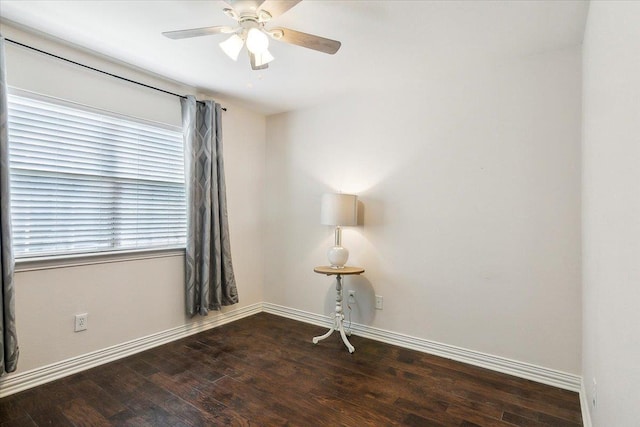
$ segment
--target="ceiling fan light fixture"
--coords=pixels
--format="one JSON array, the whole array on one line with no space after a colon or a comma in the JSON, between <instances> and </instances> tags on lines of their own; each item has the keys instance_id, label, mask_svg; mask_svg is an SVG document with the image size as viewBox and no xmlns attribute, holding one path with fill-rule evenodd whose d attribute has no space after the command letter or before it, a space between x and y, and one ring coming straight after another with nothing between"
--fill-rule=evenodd
<instances>
[{"instance_id":1,"label":"ceiling fan light fixture","mask_svg":"<svg viewBox=\"0 0 640 427\"><path fill-rule=\"evenodd\" d=\"M237 61L240 53L246 44L251 70L265 70L274 58L268 50L270 37L277 41L306 48L333 55L340 49L341 45L339 41L285 28L266 29L265 25L273 18L281 15L299 3L302 0L224 0L231 7L223 8L224 14L238 22L236 26L214 26L162 32L164 36L174 40L222 34L231 35L228 39L219 44L221 48L232 60Z\"/></svg>"},{"instance_id":2,"label":"ceiling fan light fixture","mask_svg":"<svg viewBox=\"0 0 640 427\"><path fill-rule=\"evenodd\" d=\"M270 53L268 50L264 50L263 52L258 54L254 54L255 58L255 65L259 67L269 63L275 59Z\"/></svg>"},{"instance_id":3,"label":"ceiling fan light fixture","mask_svg":"<svg viewBox=\"0 0 640 427\"><path fill-rule=\"evenodd\" d=\"M255 55L261 54L268 49L269 41L268 36L263 32L257 28L251 28L248 32L246 40L246 45L248 50Z\"/></svg>"},{"instance_id":4,"label":"ceiling fan light fixture","mask_svg":"<svg viewBox=\"0 0 640 427\"><path fill-rule=\"evenodd\" d=\"M230 38L218 44L221 48L232 60L237 61L240 52L244 44L244 40L236 34L234 34Z\"/></svg>"}]
</instances>

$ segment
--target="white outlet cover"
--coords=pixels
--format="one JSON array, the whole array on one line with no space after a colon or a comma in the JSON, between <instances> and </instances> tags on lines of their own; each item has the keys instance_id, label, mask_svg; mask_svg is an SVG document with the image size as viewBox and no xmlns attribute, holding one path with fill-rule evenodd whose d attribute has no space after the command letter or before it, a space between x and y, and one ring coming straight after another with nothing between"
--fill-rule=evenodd
<instances>
[{"instance_id":1,"label":"white outlet cover","mask_svg":"<svg viewBox=\"0 0 640 427\"><path fill-rule=\"evenodd\" d=\"M88 313L81 313L83 314L79 314L75 315L75 320L74 331L76 332L83 331L87 329L88 315Z\"/></svg>"},{"instance_id":2,"label":"white outlet cover","mask_svg":"<svg viewBox=\"0 0 640 427\"><path fill-rule=\"evenodd\" d=\"M383 309L383 297L378 295L376 295L375 298L375 308L381 310Z\"/></svg>"}]
</instances>

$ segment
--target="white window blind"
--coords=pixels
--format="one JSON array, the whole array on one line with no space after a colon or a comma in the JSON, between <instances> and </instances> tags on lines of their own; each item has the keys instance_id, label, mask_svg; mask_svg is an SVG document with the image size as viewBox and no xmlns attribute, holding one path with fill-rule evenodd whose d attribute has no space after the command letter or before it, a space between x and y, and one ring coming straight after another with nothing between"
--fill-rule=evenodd
<instances>
[{"instance_id":1,"label":"white window blind","mask_svg":"<svg viewBox=\"0 0 640 427\"><path fill-rule=\"evenodd\" d=\"M184 246L186 233L186 214L182 135L179 129L39 97L14 95L8 97L13 245L16 257L26 257L108 251L162 248Z\"/></svg>"}]
</instances>

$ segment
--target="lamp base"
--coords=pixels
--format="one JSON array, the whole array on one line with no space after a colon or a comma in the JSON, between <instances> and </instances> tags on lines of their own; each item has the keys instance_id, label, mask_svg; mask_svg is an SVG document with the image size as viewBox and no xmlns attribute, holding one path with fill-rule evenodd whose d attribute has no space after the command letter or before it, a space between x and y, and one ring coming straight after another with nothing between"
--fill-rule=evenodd
<instances>
[{"instance_id":1,"label":"lamp base","mask_svg":"<svg viewBox=\"0 0 640 427\"><path fill-rule=\"evenodd\" d=\"M334 246L327 251L327 255L331 268L338 269L343 268L347 261L349 256L349 251L345 248L341 246Z\"/></svg>"}]
</instances>

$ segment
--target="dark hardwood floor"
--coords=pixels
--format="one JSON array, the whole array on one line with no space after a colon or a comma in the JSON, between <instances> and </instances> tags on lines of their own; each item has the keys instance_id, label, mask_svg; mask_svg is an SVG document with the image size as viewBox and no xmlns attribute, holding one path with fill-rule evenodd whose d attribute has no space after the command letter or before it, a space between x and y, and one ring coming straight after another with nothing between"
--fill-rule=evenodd
<instances>
[{"instance_id":1,"label":"dark hardwood floor","mask_svg":"<svg viewBox=\"0 0 640 427\"><path fill-rule=\"evenodd\" d=\"M421 426L581 426L579 399L575 393L448 360L358 337L351 337L357 352L350 355L336 334L314 347L310 337L323 333L326 329L262 313L257 315L208 331L17 394L0 399L0 426L215 426L219 425L372 426L404 425Z\"/></svg>"}]
</instances>

